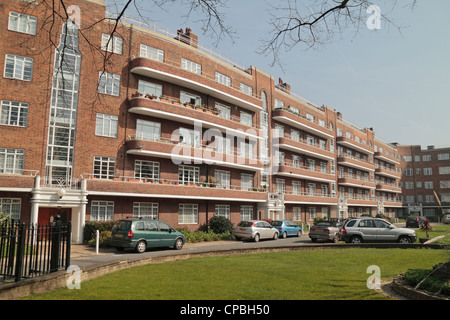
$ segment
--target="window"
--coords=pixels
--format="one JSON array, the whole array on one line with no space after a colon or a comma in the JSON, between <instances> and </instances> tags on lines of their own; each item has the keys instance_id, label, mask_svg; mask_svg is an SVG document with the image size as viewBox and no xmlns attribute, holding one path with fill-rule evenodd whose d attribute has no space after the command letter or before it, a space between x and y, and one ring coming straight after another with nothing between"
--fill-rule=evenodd
<instances>
[{"instance_id":1,"label":"window","mask_svg":"<svg viewBox=\"0 0 450 320\"><path fill-rule=\"evenodd\" d=\"M28 110L29 106L28 103L17 102L13 101L1 100L0 120L0 124L3 125L26 127L28 118Z\"/></svg>"},{"instance_id":2,"label":"window","mask_svg":"<svg viewBox=\"0 0 450 320\"><path fill-rule=\"evenodd\" d=\"M284 102L278 99L274 99L274 109L283 109L284 107Z\"/></svg>"},{"instance_id":3,"label":"window","mask_svg":"<svg viewBox=\"0 0 450 320\"><path fill-rule=\"evenodd\" d=\"M95 156L94 159L94 177L102 179L111 179L114 177L115 173L115 169L116 159L111 157L107 157Z\"/></svg>"},{"instance_id":4,"label":"window","mask_svg":"<svg viewBox=\"0 0 450 320\"><path fill-rule=\"evenodd\" d=\"M301 207L293 207L293 220L296 221L300 221L302 220L301 215Z\"/></svg>"},{"instance_id":5,"label":"window","mask_svg":"<svg viewBox=\"0 0 450 320\"><path fill-rule=\"evenodd\" d=\"M198 96L188 93L182 91L180 94L180 99L181 103L185 103L193 105L201 105L201 98Z\"/></svg>"},{"instance_id":6,"label":"window","mask_svg":"<svg viewBox=\"0 0 450 320\"><path fill-rule=\"evenodd\" d=\"M27 81L31 81L32 77L33 63L33 59L31 58L14 55L6 54L6 59L5 63L4 76L6 78L22 80Z\"/></svg>"},{"instance_id":7,"label":"window","mask_svg":"<svg viewBox=\"0 0 450 320\"><path fill-rule=\"evenodd\" d=\"M299 142L300 140L300 135L299 131L291 129L291 140L293 140Z\"/></svg>"},{"instance_id":8,"label":"window","mask_svg":"<svg viewBox=\"0 0 450 320\"><path fill-rule=\"evenodd\" d=\"M162 94L162 85L152 83L147 81L139 80L138 83L138 92L143 94L145 96L146 94L155 95L158 99Z\"/></svg>"},{"instance_id":9,"label":"window","mask_svg":"<svg viewBox=\"0 0 450 320\"><path fill-rule=\"evenodd\" d=\"M238 156L250 159L253 159L254 154L253 152L253 148L254 144L251 142L240 141L240 147L238 151Z\"/></svg>"},{"instance_id":10,"label":"window","mask_svg":"<svg viewBox=\"0 0 450 320\"><path fill-rule=\"evenodd\" d=\"M158 211L159 213L158 207L158 203L137 202L136 202L134 203L133 204L133 217L138 217L150 219L158 219Z\"/></svg>"},{"instance_id":11,"label":"window","mask_svg":"<svg viewBox=\"0 0 450 320\"><path fill-rule=\"evenodd\" d=\"M201 75L202 71L201 69L201 65L186 59L182 58L181 67L183 69L197 74Z\"/></svg>"},{"instance_id":12,"label":"window","mask_svg":"<svg viewBox=\"0 0 450 320\"><path fill-rule=\"evenodd\" d=\"M216 103L215 106L219 111L219 112L218 116L226 119L230 119L231 118L231 114L230 107L226 106Z\"/></svg>"},{"instance_id":13,"label":"window","mask_svg":"<svg viewBox=\"0 0 450 320\"><path fill-rule=\"evenodd\" d=\"M423 170L423 174L426 175L432 175L432 168L424 168Z\"/></svg>"},{"instance_id":14,"label":"window","mask_svg":"<svg viewBox=\"0 0 450 320\"><path fill-rule=\"evenodd\" d=\"M414 158L415 163L416 162L420 162L420 155L415 155Z\"/></svg>"},{"instance_id":15,"label":"window","mask_svg":"<svg viewBox=\"0 0 450 320\"><path fill-rule=\"evenodd\" d=\"M22 174L24 166L24 155L25 151L21 149L12 149L0 148L0 173Z\"/></svg>"},{"instance_id":16,"label":"window","mask_svg":"<svg viewBox=\"0 0 450 320\"><path fill-rule=\"evenodd\" d=\"M216 216L220 216L224 217L228 219L230 219L230 206L228 205L217 205L216 203L215 208L215 214Z\"/></svg>"},{"instance_id":17,"label":"window","mask_svg":"<svg viewBox=\"0 0 450 320\"><path fill-rule=\"evenodd\" d=\"M312 219L316 218L316 208L314 207L309 207L309 218Z\"/></svg>"},{"instance_id":18,"label":"window","mask_svg":"<svg viewBox=\"0 0 450 320\"><path fill-rule=\"evenodd\" d=\"M434 195L425 195L425 202L430 203L434 202L435 200L435 199Z\"/></svg>"},{"instance_id":19,"label":"window","mask_svg":"<svg viewBox=\"0 0 450 320\"><path fill-rule=\"evenodd\" d=\"M120 92L120 75L108 73L106 72L100 71L99 74L99 78L98 93L111 95L115 96L119 96Z\"/></svg>"},{"instance_id":20,"label":"window","mask_svg":"<svg viewBox=\"0 0 450 320\"><path fill-rule=\"evenodd\" d=\"M162 62L164 62L164 51L142 44L141 43L140 50L140 57L146 58L157 61Z\"/></svg>"},{"instance_id":21,"label":"window","mask_svg":"<svg viewBox=\"0 0 450 320\"><path fill-rule=\"evenodd\" d=\"M276 179L276 192L279 193L285 193L285 180L283 179Z\"/></svg>"},{"instance_id":22,"label":"window","mask_svg":"<svg viewBox=\"0 0 450 320\"><path fill-rule=\"evenodd\" d=\"M252 89L253 88L249 86L242 83L240 83L240 91L246 94L251 96L253 94Z\"/></svg>"},{"instance_id":23,"label":"window","mask_svg":"<svg viewBox=\"0 0 450 320\"><path fill-rule=\"evenodd\" d=\"M123 46L123 39L119 37L115 36L112 36L108 34L102 34L101 49L105 51L110 52L117 54L122 54Z\"/></svg>"},{"instance_id":24,"label":"window","mask_svg":"<svg viewBox=\"0 0 450 320\"><path fill-rule=\"evenodd\" d=\"M404 162L412 162L412 156L404 156Z\"/></svg>"},{"instance_id":25,"label":"window","mask_svg":"<svg viewBox=\"0 0 450 320\"><path fill-rule=\"evenodd\" d=\"M160 169L160 165L158 162L148 161L139 160L135 160L134 177L141 180L145 179L152 180L155 182L159 182Z\"/></svg>"},{"instance_id":26,"label":"window","mask_svg":"<svg viewBox=\"0 0 450 320\"><path fill-rule=\"evenodd\" d=\"M405 168L404 172L405 176L412 176L413 174L413 169L411 168Z\"/></svg>"},{"instance_id":27,"label":"window","mask_svg":"<svg viewBox=\"0 0 450 320\"><path fill-rule=\"evenodd\" d=\"M180 144L187 145L194 147L197 147L201 146L201 134L202 133L197 130L193 130L185 128L181 128L179 129L180 139Z\"/></svg>"},{"instance_id":28,"label":"window","mask_svg":"<svg viewBox=\"0 0 450 320\"><path fill-rule=\"evenodd\" d=\"M96 122L96 127L95 134L99 136L112 137L116 138L117 137L118 127L118 118L117 116L105 114L97 113Z\"/></svg>"},{"instance_id":29,"label":"window","mask_svg":"<svg viewBox=\"0 0 450 320\"><path fill-rule=\"evenodd\" d=\"M433 181L425 181L424 184L425 189L433 189Z\"/></svg>"},{"instance_id":30,"label":"window","mask_svg":"<svg viewBox=\"0 0 450 320\"><path fill-rule=\"evenodd\" d=\"M0 212L1 212L6 215L10 215L10 219L16 220L20 220L21 210L21 199L9 198L0 198Z\"/></svg>"},{"instance_id":31,"label":"window","mask_svg":"<svg viewBox=\"0 0 450 320\"><path fill-rule=\"evenodd\" d=\"M414 189L414 182L405 182L405 189L410 190L410 189Z\"/></svg>"},{"instance_id":32,"label":"window","mask_svg":"<svg viewBox=\"0 0 450 320\"><path fill-rule=\"evenodd\" d=\"M450 187L450 180L442 180L444 181L440 181L440 188L443 189L449 189Z\"/></svg>"},{"instance_id":33,"label":"window","mask_svg":"<svg viewBox=\"0 0 450 320\"><path fill-rule=\"evenodd\" d=\"M275 124L274 138L280 137L284 137L285 132L284 131L284 126L277 124Z\"/></svg>"},{"instance_id":34,"label":"window","mask_svg":"<svg viewBox=\"0 0 450 320\"><path fill-rule=\"evenodd\" d=\"M10 11L9 15L8 30L10 30L24 33L34 35L36 34L37 18L34 16L29 15L12 11Z\"/></svg>"},{"instance_id":35,"label":"window","mask_svg":"<svg viewBox=\"0 0 450 320\"><path fill-rule=\"evenodd\" d=\"M438 160L448 160L450 159L450 155L449 153L445 153L443 154L438 154Z\"/></svg>"},{"instance_id":36,"label":"window","mask_svg":"<svg viewBox=\"0 0 450 320\"><path fill-rule=\"evenodd\" d=\"M312 122L314 122L314 116L308 113L306 115L306 119Z\"/></svg>"},{"instance_id":37,"label":"window","mask_svg":"<svg viewBox=\"0 0 450 320\"><path fill-rule=\"evenodd\" d=\"M110 221L114 220L114 202L110 201L92 201L91 208L91 221Z\"/></svg>"},{"instance_id":38,"label":"window","mask_svg":"<svg viewBox=\"0 0 450 320\"><path fill-rule=\"evenodd\" d=\"M137 121L136 128L136 135L137 139L140 139L154 141L159 141L161 136L161 124L156 122L138 119Z\"/></svg>"},{"instance_id":39,"label":"window","mask_svg":"<svg viewBox=\"0 0 450 320\"><path fill-rule=\"evenodd\" d=\"M178 217L178 223L181 224L197 224L198 222L198 205L196 204L179 204Z\"/></svg>"},{"instance_id":40,"label":"window","mask_svg":"<svg viewBox=\"0 0 450 320\"><path fill-rule=\"evenodd\" d=\"M407 195L406 198L406 202L409 203L414 203L415 201L415 196L411 195Z\"/></svg>"},{"instance_id":41,"label":"window","mask_svg":"<svg viewBox=\"0 0 450 320\"><path fill-rule=\"evenodd\" d=\"M317 195L316 194L316 187L315 183L308 183L308 195L313 196Z\"/></svg>"},{"instance_id":42,"label":"window","mask_svg":"<svg viewBox=\"0 0 450 320\"><path fill-rule=\"evenodd\" d=\"M417 181L416 184L416 188L422 188L423 186L423 185L422 181Z\"/></svg>"},{"instance_id":43,"label":"window","mask_svg":"<svg viewBox=\"0 0 450 320\"><path fill-rule=\"evenodd\" d=\"M422 161L431 161L431 155L423 155L422 159L424 160Z\"/></svg>"},{"instance_id":44,"label":"window","mask_svg":"<svg viewBox=\"0 0 450 320\"><path fill-rule=\"evenodd\" d=\"M241 190L246 190L248 191L252 189L253 187L253 175L251 174L241 173Z\"/></svg>"},{"instance_id":45,"label":"window","mask_svg":"<svg viewBox=\"0 0 450 320\"><path fill-rule=\"evenodd\" d=\"M299 181L292 181L292 194L296 195L300 195L301 193L301 182Z\"/></svg>"},{"instance_id":46,"label":"window","mask_svg":"<svg viewBox=\"0 0 450 320\"><path fill-rule=\"evenodd\" d=\"M231 78L222 74L218 72L215 72L215 81L225 85L231 87Z\"/></svg>"},{"instance_id":47,"label":"window","mask_svg":"<svg viewBox=\"0 0 450 320\"><path fill-rule=\"evenodd\" d=\"M178 182L181 184L194 183L198 183L199 181L199 169L198 167L186 166L179 166L179 175Z\"/></svg>"},{"instance_id":48,"label":"window","mask_svg":"<svg viewBox=\"0 0 450 320\"><path fill-rule=\"evenodd\" d=\"M230 176L230 172L228 171L219 170L215 170L215 179L216 187L229 189L230 187L230 180L231 182Z\"/></svg>"},{"instance_id":49,"label":"window","mask_svg":"<svg viewBox=\"0 0 450 320\"><path fill-rule=\"evenodd\" d=\"M446 174L450 174L450 167L439 167L439 174L441 175Z\"/></svg>"},{"instance_id":50,"label":"window","mask_svg":"<svg viewBox=\"0 0 450 320\"><path fill-rule=\"evenodd\" d=\"M300 156L296 155L292 155L292 166L297 168L301 168L301 160Z\"/></svg>"},{"instance_id":51,"label":"window","mask_svg":"<svg viewBox=\"0 0 450 320\"><path fill-rule=\"evenodd\" d=\"M249 205L241 205L241 212L240 217L241 221L252 220L253 218L253 206Z\"/></svg>"},{"instance_id":52,"label":"window","mask_svg":"<svg viewBox=\"0 0 450 320\"><path fill-rule=\"evenodd\" d=\"M252 115L248 113L241 111L240 114L240 123L248 126L252 126Z\"/></svg>"}]
</instances>

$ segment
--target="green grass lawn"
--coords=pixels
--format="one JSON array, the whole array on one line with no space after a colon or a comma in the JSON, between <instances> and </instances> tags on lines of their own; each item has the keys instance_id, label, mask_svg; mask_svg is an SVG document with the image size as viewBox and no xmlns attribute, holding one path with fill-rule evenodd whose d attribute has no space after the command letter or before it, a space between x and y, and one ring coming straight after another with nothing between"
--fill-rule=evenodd
<instances>
[{"instance_id":1,"label":"green grass lawn","mask_svg":"<svg viewBox=\"0 0 450 320\"><path fill-rule=\"evenodd\" d=\"M432 230L428 232L429 236L429 239L431 239L438 236L444 235L445 237L441 239L439 239L434 243L439 244L450 244L450 225L434 225ZM418 238L426 238L426 234L425 232L420 230L421 229L415 229L417 234Z\"/></svg>"},{"instance_id":2,"label":"green grass lawn","mask_svg":"<svg viewBox=\"0 0 450 320\"><path fill-rule=\"evenodd\" d=\"M391 281L394 276L405 272L411 268L429 268L448 259L448 251L427 249L346 249L340 250L326 249L328 250L298 251L200 258L157 264L153 264L115 272L90 281L82 282L80 290L63 288L49 293L30 296L26 299L95 299L105 300L109 299L190 300L275 300L279 299L288 300L312 299L321 300L348 299L388 299L384 295L368 289L366 283L371 273L366 273L369 266L376 265L380 267L382 280Z\"/></svg>"}]
</instances>

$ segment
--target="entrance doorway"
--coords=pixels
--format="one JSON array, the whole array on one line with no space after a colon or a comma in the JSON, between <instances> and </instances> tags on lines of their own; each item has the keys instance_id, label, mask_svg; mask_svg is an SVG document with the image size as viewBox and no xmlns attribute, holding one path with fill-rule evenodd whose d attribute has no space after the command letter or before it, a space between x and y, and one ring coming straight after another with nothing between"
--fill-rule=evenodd
<instances>
[{"instance_id":1,"label":"entrance doorway","mask_svg":"<svg viewBox=\"0 0 450 320\"><path fill-rule=\"evenodd\" d=\"M71 221L72 208L51 208L39 207L38 218L38 224L41 225L47 225L53 222L56 215L58 215L61 217L61 221L63 224L67 224L67 222Z\"/></svg>"}]
</instances>

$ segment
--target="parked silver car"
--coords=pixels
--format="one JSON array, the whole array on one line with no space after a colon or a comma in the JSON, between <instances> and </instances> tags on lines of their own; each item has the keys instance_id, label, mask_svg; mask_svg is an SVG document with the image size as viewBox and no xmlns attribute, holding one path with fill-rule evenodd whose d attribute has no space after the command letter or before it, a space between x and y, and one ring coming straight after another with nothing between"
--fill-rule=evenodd
<instances>
[{"instance_id":1,"label":"parked silver car","mask_svg":"<svg viewBox=\"0 0 450 320\"><path fill-rule=\"evenodd\" d=\"M235 228L234 232L236 240L245 239L253 239L256 243L261 239L271 239L276 240L279 236L279 231L266 221L258 220L250 220L248 221L241 221Z\"/></svg>"},{"instance_id":2,"label":"parked silver car","mask_svg":"<svg viewBox=\"0 0 450 320\"><path fill-rule=\"evenodd\" d=\"M443 223L446 224L450 224L450 214L447 214L447 216L446 214L442 220Z\"/></svg>"},{"instance_id":3,"label":"parked silver car","mask_svg":"<svg viewBox=\"0 0 450 320\"><path fill-rule=\"evenodd\" d=\"M377 218L371 218L365 217L363 218L359 218L349 219L342 228L341 233L342 238L348 243L377 242L388 242L411 243L417 241L417 236L415 231L411 229L399 228L388 222L383 219Z\"/></svg>"},{"instance_id":4,"label":"parked silver car","mask_svg":"<svg viewBox=\"0 0 450 320\"><path fill-rule=\"evenodd\" d=\"M340 227L343 225L337 220L332 220L330 221L322 221L317 223L310 227L309 236L312 242L316 242L318 240L324 240L331 241L335 243L338 243L340 239L339 233Z\"/></svg>"}]
</instances>

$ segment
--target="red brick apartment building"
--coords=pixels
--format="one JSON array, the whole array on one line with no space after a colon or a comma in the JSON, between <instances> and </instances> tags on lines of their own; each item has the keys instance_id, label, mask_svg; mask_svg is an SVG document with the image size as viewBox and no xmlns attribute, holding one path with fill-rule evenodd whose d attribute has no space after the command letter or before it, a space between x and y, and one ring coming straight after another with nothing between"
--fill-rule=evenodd
<instances>
[{"instance_id":1,"label":"red brick apartment building","mask_svg":"<svg viewBox=\"0 0 450 320\"><path fill-rule=\"evenodd\" d=\"M402 195L404 204L403 215L418 214L429 216L437 216L442 213L446 214L450 213L450 148L435 148L435 146L428 146L427 149L421 149L420 145L408 146L398 145L397 148L403 159L399 167L402 172L400 183L401 182L403 191Z\"/></svg>"},{"instance_id":2,"label":"red brick apartment building","mask_svg":"<svg viewBox=\"0 0 450 320\"><path fill-rule=\"evenodd\" d=\"M400 174L406 164L401 159L409 150L377 139L372 129L361 129L343 120L342 114L326 106L316 106L293 94L289 85L252 66L247 68L238 67L203 49L190 29L165 34L125 22L120 23L111 38L114 22L105 18L105 4L99 0L72 1L73 20L61 20L39 1L7 0L0 3L0 69L4 71L0 81L0 209L25 222L48 223L57 212L72 221L74 242L80 242L85 221L112 220L133 216L158 218L178 228L198 229L205 226L213 215L225 215L235 224L244 219L267 219L282 218L306 222L318 217L340 217L383 214L393 217L402 211L400 180L404 185L407 178ZM64 18L66 8L60 8L59 14Z\"/></svg>"}]
</instances>

